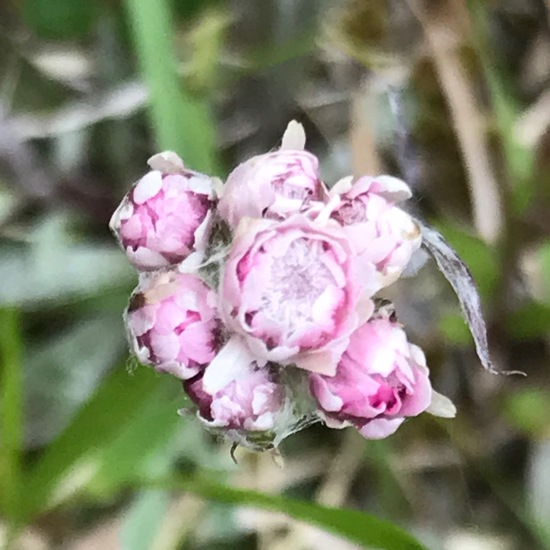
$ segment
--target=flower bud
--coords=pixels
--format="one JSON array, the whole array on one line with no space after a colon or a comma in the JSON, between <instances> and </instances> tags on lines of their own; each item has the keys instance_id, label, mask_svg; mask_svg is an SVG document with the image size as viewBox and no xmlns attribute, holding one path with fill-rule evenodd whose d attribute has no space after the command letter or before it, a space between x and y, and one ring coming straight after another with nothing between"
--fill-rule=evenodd
<instances>
[{"instance_id":1,"label":"flower bud","mask_svg":"<svg viewBox=\"0 0 550 550\"><path fill-rule=\"evenodd\" d=\"M343 427L349 425L356 427L364 437L371 439L385 438L395 432L407 417L415 416L428 409L432 398L432 390L423 352L417 346L409 344L405 333L401 326L390 318L372 318L352 334L349 344L338 365L336 373L333 377L314 374L310 375L310 389L319 406L319 412L330 427Z\"/></svg>"},{"instance_id":2,"label":"flower bud","mask_svg":"<svg viewBox=\"0 0 550 550\"><path fill-rule=\"evenodd\" d=\"M273 376L268 367L260 368L255 363L251 363L241 372L237 378L213 394L207 393L203 387L202 374L184 383L184 389L198 408L198 414L201 420L208 426L212 428L222 428L226 430L258 431L265 432L273 430L276 425L277 416L282 409L284 402L284 388L273 380Z\"/></svg>"},{"instance_id":3,"label":"flower bud","mask_svg":"<svg viewBox=\"0 0 550 550\"><path fill-rule=\"evenodd\" d=\"M154 169L141 178L123 200L113 215L110 225L133 265L140 270L154 270L181 262L194 251L203 251L206 247L215 199L212 179L205 175L185 169L180 159L172 153L165 153L151 158L149 164L160 169Z\"/></svg>"},{"instance_id":4,"label":"flower bud","mask_svg":"<svg viewBox=\"0 0 550 550\"><path fill-rule=\"evenodd\" d=\"M234 229L243 217L283 219L290 215L305 210L310 202L321 199L323 192L323 186L319 178L317 157L306 151L285 149L262 155L256 156L236 167L227 179L219 205L220 216Z\"/></svg>"},{"instance_id":5,"label":"flower bud","mask_svg":"<svg viewBox=\"0 0 550 550\"><path fill-rule=\"evenodd\" d=\"M218 323L216 317L216 296L203 281L194 275L173 272L145 275L132 297L126 315L126 323L131 348L142 363L154 366L156 370L168 373L185 380L198 374L214 357L217 350Z\"/></svg>"},{"instance_id":6,"label":"flower bud","mask_svg":"<svg viewBox=\"0 0 550 550\"><path fill-rule=\"evenodd\" d=\"M332 218L343 225L356 252L375 264L380 275L380 288L387 286L399 277L409 262L413 253L420 247L421 241L420 230L409 214L395 206L395 202L410 197L410 191L404 182L389 176L381 176L374 178L364 176L352 184L351 178L347 178L337 183L331 190Z\"/></svg>"}]
</instances>

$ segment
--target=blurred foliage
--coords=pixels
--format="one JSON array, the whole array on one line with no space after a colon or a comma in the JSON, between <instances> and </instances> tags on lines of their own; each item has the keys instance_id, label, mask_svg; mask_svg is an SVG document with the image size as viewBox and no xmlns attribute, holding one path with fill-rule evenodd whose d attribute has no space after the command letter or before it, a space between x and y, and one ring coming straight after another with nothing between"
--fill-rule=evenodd
<instances>
[{"instance_id":1,"label":"blurred foliage","mask_svg":"<svg viewBox=\"0 0 550 550\"><path fill-rule=\"evenodd\" d=\"M75 39L83 37L92 32L98 13L97 3L89 2L76 2L69 0L26 0L22 6L22 19L39 37L46 39Z\"/></svg>"},{"instance_id":2,"label":"blurred foliage","mask_svg":"<svg viewBox=\"0 0 550 550\"><path fill-rule=\"evenodd\" d=\"M550 295L550 148L550 14L543 0L451 1L406 0L267 0L153 1L23 0L0 4L0 430L0 543L7 548L119 548L134 550L373 548L404 549L550 549L550 379L549 375ZM368 442L351 433L315 426L283 442L282 457L237 451L238 464L232 463L227 445L211 437L185 409L187 404L176 380L157 375L128 358L121 315L136 278L107 229L109 218L130 184L146 169L145 160L160 149L176 149L189 167L225 176L229 168L247 156L273 148L290 118L298 118L307 129L309 148L318 155L328 182L356 170L384 171L405 177L416 192L408 207L435 225L466 260L479 286L486 310L494 358L499 367L526 371L528 379L491 377L480 369L454 295L432 264L388 290L414 340L426 349L435 387L453 398L460 412L455 420L438 423L426 416L407 423L389 441ZM397 93L403 114L392 113L387 92ZM498 229L495 239L486 236L479 213ZM495 182L495 195L484 193Z\"/></svg>"}]
</instances>

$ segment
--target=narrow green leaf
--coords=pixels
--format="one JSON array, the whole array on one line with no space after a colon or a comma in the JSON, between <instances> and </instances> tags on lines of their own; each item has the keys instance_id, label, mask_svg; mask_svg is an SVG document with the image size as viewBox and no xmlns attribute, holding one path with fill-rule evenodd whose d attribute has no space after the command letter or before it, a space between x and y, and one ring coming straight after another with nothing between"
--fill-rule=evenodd
<instances>
[{"instance_id":1,"label":"narrow green leaf","mask_svg":"<svg viewBox=\"0 0 550 550\"><path fill-rule=\"evenodd\" d=\"M215 158L215 136L207 105L204 100L192 96L183 89L178 74L177 62L172 42L173 36L172 19L168 0L158 0L154 2L139 0L125 0L134 36L134 40L143 78L150 91L150 116L158 147L177 151L190 168L210 173L216 171Z\"/></svg>"},{"instance_id":2,"label":"narrow green leaf","mask_svg":"<svg viewBox=\"0 0 550 550\"><path fill-rule=\"evenodd\" d=\"M101 384L106 373L118 363L127 346L124 339L124 330L120 312L123 308L115 314L83 315L72 317L78 321L39 342L30 342L25 347L25 391L27 407L26 412L26 436L31 440L34 447L43 446L60 434L80 408L93 394Z\"/></svg>"},{"instance_id":3,"label":"narrow green leaf","mask_svg":"<svg viewBox=\"0 0 550 550\"><path fill-rule=\"evenodd\" d=\"M122 550L148 550L154 548L154 542L158 536L170 504L170 491L158 489L147 489L139 492L125 515L120 536ZM177 448L172 439L161 452L157 452L148 465L147 472L149 476L153 475L157 476L168 475L172 466Z\"/></svg>"},{"instance_id":4,"label":"narrow green leaf","mask_svg":"<svg viewBox=\"0 0 550 550\"><path fill-rule=\"evenodd\" d=\"M202 479L172 479L150 482L147 486L172 488L190 492L210 500L235 505L252 506L285 513L296 519L317 525L327 530L342 536L369 549L392 550L426 550L426 548L412 536L393 524L357 510L331 508L308 502L288 498L269 495L249 490L231 488L218 483Z\"/></svg>"},{"instance_id":5,"label":"narrow green leaf","mask_svg":"<svg viewBox=\"0 0 550 550\"><path fill-rule=\"evenodd\" d=\"M168 508L170 500L169 492L160 490L146 490L141 492L129 511L124 522L121 534L121 550L148 550L152 548L153 544Z\"/></svg>"},{"instance_id":6,"label":"narrow green leaf","mask_svg":"<svg viewBox=\"0 0 550 550\"><path fill-rule=\"evenodd\" d=\"M152 468L157 458L155 454L161 449L165 459L171 462L175 455L175 448L167 449L171 439L175 437L177 431L184 428L186 422L176 413L183 400L180 383L173 379L165 379L163 383L153 388L134 411L130 421L122 419L116 439L104 445L98 457L98 469L88 484L91 491L101 493L115 491L124 483L144 475L153 475Z\"/></svg>"},{"instance_id":7,"label":"narrow green leaf","mask_svg":"<svg viewBox=\"0 0 550 550\"><path fill-rule=\"evenodd\" d=\"M11 520L16 520L18 516L21 476L21 457L23 441L22 389L23 385L23 371L21 363L21 342L18 311L12 309L0 309L0 351L2 370L0 384L0 421L2 436L2 445L0 449L0 476L2 483L1 503L4 514Z\"/></svg>"},{"instance_id":8,"label":"narrow green leaf","mask_svg":"<svg viewBox=\"0 0 550 550\"><path fill-rule=\"evenodd\" d=\"M80 410L66 430L50 445L39 462L26 478L28 499L24 502L26 515L29 520L35 515L62 501L87 485L103 468L102 456L106 448L113 444L128 425L134 422L144 404L151 398L160 399L159 388L171 382L157 375L150 369L139 368L131 375L125 368L119 367L106 379L95 394ZM139 451L136 459L139 463ZM144 448L148 441L143 441Z\"/></svg>"}]
</instances>

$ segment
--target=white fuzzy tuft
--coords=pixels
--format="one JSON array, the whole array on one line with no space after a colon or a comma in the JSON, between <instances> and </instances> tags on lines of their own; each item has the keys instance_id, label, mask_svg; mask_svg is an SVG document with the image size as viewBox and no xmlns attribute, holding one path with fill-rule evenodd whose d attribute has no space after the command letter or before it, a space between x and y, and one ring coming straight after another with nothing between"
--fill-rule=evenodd
<instances>
[{"instance_id":1,"label":"white fuzzy tuft","mask_svg":"<svg viewBox=\"0 0 550 550\"><path fill-rule=\"evenodd\" d=\"M302 150L305 148L306 138L305 130L301 124L294 120L289 122L289 123L283 135L280 150Z\"/></svg>"},{"instance_id":2,"label":"white fuzzy tuft","mask_svg":"<svg viewBox=\"0 0 550 550\"><path fill-rule=\"evenodd\" d=\"M147 162L151 169L159 171L164 174L178 174L185 170L184 164L181 158L173 151L166 151L153 155Z\"/></svg>"}]
</instances>

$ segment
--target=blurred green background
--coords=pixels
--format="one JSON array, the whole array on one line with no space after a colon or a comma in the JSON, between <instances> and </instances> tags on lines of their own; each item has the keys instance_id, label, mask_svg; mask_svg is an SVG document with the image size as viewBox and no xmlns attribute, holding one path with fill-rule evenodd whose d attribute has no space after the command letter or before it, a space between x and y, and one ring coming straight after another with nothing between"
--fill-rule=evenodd
<instances>
[{"instance_id":1,"label":"blurred green background","mask_svg":"<svg viewBox=\"0 0 550 550\"><path fill-rule=\"evenodd\" d=\"M9 549L245 550L385 548L389 549L474 550L550 549L550 6L542 0L341 0L97 0L7 0L0 5L0 544ZM137 278L108 231L109 217L133 181L144 173L148 156L163 149L175 149L190 167L224 177L237 162L275 146L292 117L305 124L309 148L319 156L327 184L349 173L389 173L408 178L416 194L409 207L438 227L469 264L482 292L495 362L499 368L525 370L527 379L490 376L481 369L451 289L430 261L416 277L400 281L385 293L394 301L412 340L425 348L435 387L458 404L458 418L439 422L427 415L408 422L389 440L369 443L350 430L334 431L318 425L288 438L282 445L283 469L272 456L237 450L238 466L229 459L229 446L210 437L193 417L175 414L186 402L177 380L157 375L128 357L121 315Z\"/></svg>"}]
</instances>

